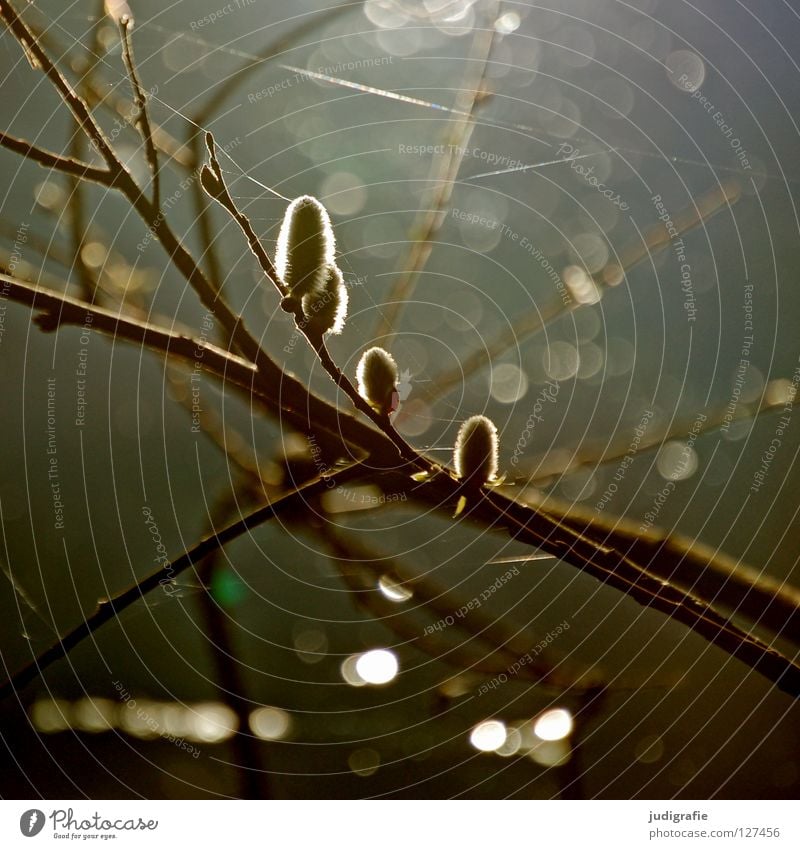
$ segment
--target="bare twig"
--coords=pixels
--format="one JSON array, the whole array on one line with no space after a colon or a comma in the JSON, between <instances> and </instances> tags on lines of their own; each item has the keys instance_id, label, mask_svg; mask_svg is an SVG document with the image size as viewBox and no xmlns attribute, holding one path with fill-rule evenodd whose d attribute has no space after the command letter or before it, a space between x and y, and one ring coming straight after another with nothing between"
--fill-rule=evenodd
<instances>
[{"instance_id":1,"label":"bare twig","mask_svg":"<svg viewBox=\"0 0 800 849\"><path fill-rule=\"evenodd\" d=\"M107 170L99 168L69 156L63 156L36 146L28 142L0 131L0 145L44 167L87 180L108 187L113 186L113 174Z\"/></svg>"},{"instance_id":2,"label":"bare twig","mask_svg":"<svg viewBox=\"0 0 800 849\"><path fill-rule=\"evenodd\" d=\"M431 477L414 492L419 501L433 503L438 510L450 509L464 492L464 486L435 464L421 456L398 435L389 421L362 407L365 403L327 355L323 341L306 335L332 378L381 431L375 431L353 417L343 417L337 408L312 395L301 383L292 380L264 353L233 311L220 299L211 284L173 232L156 206L143 194L110 145L84 103L38 45L35 38L7 0L0 0L0 14L28 54L36 61L64 99L94 146L99 150L113 175L112 185L121 191L170 255L173 262L225 328L231 341L254 365L253 396L268 399L294 425L314 433L317 429L347 428L346 445L355 444L368 453L374 475L399 468L401 457L407 465L427 471ZM739 657L791 693L800 693L798 670L794 663L727 621L704 602L657 579L626 553L600 545L597 541L526 506L509 501L497 493L486 493L477 499L469 513L485 526L506 525L512 536L561 557L643 603L676 618L734 656ZM302 325L299 304L294 317Z\"/></svg>"},{"instance_id":3,"label":"bare twig","mask_svg":"<svg viewBox=\"0 0 800 849\"><path fill-rule=\"evenodd\" d=\"M196 566L197 575L205 591L200 594L198 602L204 622L204 631L208 637L210 655L214 666L216 687L221 699L237 716L238 728L232 737L230 744L238 761L237 772L241 788L240 797L249 799L272 798L268 773L261 762L261 750L248 727L252 702L245 696L245 684L240 673L239 664L230 630L229 619L211 593L216 575L227 567L221 557L223 549L219 548ZM216 521L229 520L239 509L240 499L228 493L216 507L216 516L209 521L209 530L213 531ZM251 498L246 496L245 501L250 502Z\"/></svg>"},{"instance_id":4,"label":"bare twig","mask_svg":"<svg viewBox=\"0 0 800 849\"><path fill-rule=\"evenodd\" d=\"M137 69L133 54L133 48L130 35L134 22L126 15L119 19L119 26L123 48L123 57L134 95L134 102L137 112L135 120L135 124L139 127L145 146L147 160L152 174L152 201L155 208L160 208L160 179L158 155L154 141L145 94L139 78Z\"/></svg>"},{"instance_id":5,"label":"bare twig","mask_svg":"<svg viewBox=\"0 0 800 849\"><path fill-rule=\"evenodd\" d=\"M201 170L201 180L204 190L228 212L243 232L252 252L265 275L273 284L283 299L283 307L294 315L296 326L315 351L325 371L337 386L349 397L354 407L373 421L394 443L402 457L419 470L431 470L431 463L423 459L403 438L393 426L388 415L379 414L363 399L347 376L341 371L329 354L322 335L308 323L299 302L287 297L288 291L263 247L247 216L238 209L226 185L216 154L216 147L212 133L206 133L206 141L210 163Z\"/></svg>"}]
</instances>

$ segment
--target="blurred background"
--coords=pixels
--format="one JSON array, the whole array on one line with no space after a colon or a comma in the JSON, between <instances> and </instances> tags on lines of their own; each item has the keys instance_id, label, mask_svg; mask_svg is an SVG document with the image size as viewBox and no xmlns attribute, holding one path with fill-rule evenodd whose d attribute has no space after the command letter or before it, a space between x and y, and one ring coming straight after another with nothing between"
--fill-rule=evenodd
<instances>
[{"instance_id":1,"label":"blurred background","mask_svg":"<svg viewBox=\"0 0 800 849\"><path fill-rule=\"evenodd\" d=\"M306 193L319 197L331 213L350 299L350 319L329 347L351 376L360 352L374 343L390 347L402 371L397 428L417 447L446 463L460 421L482 412L497 423L510 493L692 536L781 580L796 582L800 424L784 407L798 381L797 207L800 19L787 3L555 0L548 4L458 0L374 0L346 3L197 0L167 5L131 0L135 55L162 151L162 196L168 219L277 361L331 400L338 400L259 272L236 227L217 208L199 219L194 178L199 128L213 130L230 188L271 252L287 200ZM521 560L531 552L501 534L465 527L364 483L259 528L192 573L134 605L0 708L3 797L412 797L795 798L798 791L798 708L766 680L685 629L554 559ZM110 596L156 568L162 545L170 557L279 490L291 470L315 470L307 442L227 388L126 343L75 326L44 335L26 307L0 300L0 391L4 437L0 445L0 647L8 675ZM0 268L79 298L95 285L98 303L217 341L206 311L122 197L74 183L0 149ZM37 0L23 11L51 55L77 86L140 183L149 181L114 20L126 4ZM0 35L1 129L65 154L92 157L54 91L5 30ZM508 670L523 652L491 645L499 627L527 647L548 642L538 661L587 667L601 687L569 694ZM628 452L643 424L654 449ZM474 366L469 357L487 347L491 363Z\"/></svg>"}]
</instances>

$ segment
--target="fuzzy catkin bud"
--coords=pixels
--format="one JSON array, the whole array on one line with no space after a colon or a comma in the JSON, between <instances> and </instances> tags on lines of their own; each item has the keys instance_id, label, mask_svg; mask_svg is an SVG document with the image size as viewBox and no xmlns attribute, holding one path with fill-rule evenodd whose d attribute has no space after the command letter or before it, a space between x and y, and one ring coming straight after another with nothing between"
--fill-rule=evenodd
<instances>
[{"instance_id":1,"label":"fuzzy catkin bud","mask_svg":"<svg viewBox=\"0 0 800 849\"><path fill-rule=\"evenodd\" d=\"M457 476L462 479L482 484L492 481L496 476L498 468L498 440L497 429L491 420L481 415L475 415L465 421L460 428L456 441L454 452L454 462Z\"/></svg>"},{"instance_id":2,"label":"fuzzy catkin bud","mask_svg":"<svg viewBox=\"0 0 800 849\"><path fill-rule=\"evenodd\" d=\"M319 291L324 282L327 269L334 261L335 241L328 213L317 199L306 195L293 200L286 210L278 238L275 259L277 273L295 299Z\"/></svg>"},{"instance_id":3,"label":"fuzzy catkin bud","mask_svg":"<svg viewBox=\"0 0 800 849\"><path fill-rule=\"evenodd\" d=\"M374 347L364 352L360 360L357 369L358 392L377 412L387 415L396 408L397 391L396 387L399 377L398 368L392 356L382 348Z\"/></svg>"},{"instance_id":4,"label":"fuzzy catkin bud","mask_svg":"<svg viewBox=\"0 0 800 849\"><path fill-rule=\"evenodd\" d=\"M302 300L302 306L303 312L310 324L314 326L322 333L340 334L343 329L347 313L349 295L341 271L334 265L328 265L323 284L319 292L305 295Z\"/></svg>"}]
</instances>

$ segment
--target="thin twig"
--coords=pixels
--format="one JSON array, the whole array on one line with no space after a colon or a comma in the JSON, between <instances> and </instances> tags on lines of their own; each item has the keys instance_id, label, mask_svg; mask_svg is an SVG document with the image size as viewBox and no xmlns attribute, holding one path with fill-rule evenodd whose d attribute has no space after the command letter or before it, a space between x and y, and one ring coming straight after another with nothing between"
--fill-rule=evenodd
<instances>
[{"instance_id":1,"label":"thin twig","mask_svg":"<svg viewBox=\"0 0 800 849\"><path fill-rule=\"evenodd\" d=\"M43 311L35 320L42 331L51 332L65 325L83 326L87 325L114 338L145 345L156 353L177 358L240 389L248 399L260 402L264 408L303 433L315 433L337 456L348 457L367 451L389 469L399 461L396 450L382 433L366 425L354 416L338 410L328 402L311 392L295 378L281 372L276 365L268 380L260 380L254 365L236 355L201 340L114 312L0 273L0 297Z\"/></svg>"},{"instance_id":2,"label":"thin twig","mask_svg":"<svg viewBox=\"0 0 800 849\"><path fill-rule=\"evenodd\" d=\"M201 170L201 182L204 190L226 210L241 229L253 254L265 275L273 284L283 299L283 307L294 315L296 326L316 353L324 369L336 386L348 396L356 409L370 418L393 442L403 458L419 470L431 470L431 464L423 459L403 438L392 425L388 415L382 415L374 410L361 396L348 378L338 367L328 351L322 335L309 324L299 302L287 297L289 291L278 275L271 260L262 245L247 216L239 210L227 187L216 154L216 146L212 133L206 133L206 142L210 163Z\"/></svg>"},{"instance_id":3,"label":"thin twig","mask_svg":"<svg viewBox=\"0 0 800 849\"><path fill-rule=\"evenodd\" d=\"M149 115L145 93L138 75L137 67L134 59L131 35L133 21L127 16L122 16L119 21L119 26L123 48L124 61L134 94L134 102L137 111L135 122L139 129L145 145L147 159L152 175L152 201L155 208L160 208L160 179L158 155L154 141Z\"/></svg>"},{"instance_id":4,"label":"thin twig","mask_svg":"<svg viewBox=\"0 0 800 849\"><path fill-rule=\"evenodd\" d=\"M0 131L0 145L22 156L35 162L43 167L59 171L63 173L91 181L106 187L112 187L114 178L113 174L107 170L93 166L87 163L69 156L63 156L36 146L31 143Z\"/></svg>"}]
</instances>

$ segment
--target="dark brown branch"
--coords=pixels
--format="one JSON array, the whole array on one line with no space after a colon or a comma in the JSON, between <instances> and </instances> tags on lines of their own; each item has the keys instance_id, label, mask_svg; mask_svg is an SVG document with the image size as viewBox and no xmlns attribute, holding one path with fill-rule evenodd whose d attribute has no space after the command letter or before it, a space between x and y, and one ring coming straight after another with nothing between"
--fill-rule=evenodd
<instances>
[{"instance_id":1,"label":"dark brown branch","mask_svg":"<svg viewBox=\"0 0 800 849\"><path fill-rule=\"evenodd\" d=\"M728 610L733 614L746 617L759 627L768 629L776 636L800 646L800 591L791 585L759 572L753 567L695 540L657 528L642 530L637 523L617 516L597 515L588 510L548 498L546 504L536 504L536 509L552 516L554 520L592 538L599 544L628 552L633 558L660 579L675 583Z\"/></svg>"},{"instance_id":2,"label":"dark brown branch","mask_svg":"<svg viewBox=\"0 0 800 849\"><path fill-rule=\"evenodd\" d=\"M51 332L64 325L85 326L88 317L92 317L92 328L116 338L145 345L155 352L166 356L175 357L241 389L248 398L259 402L270 412L304 433L315 433L329 449L344 457L360 456L366 451L387 468L396 467L400 459L395 449L382 433L368 426L353 416L339 411L325 400L308 391L298 380L283 373L275 366L267 381L259 381L255 366L230 352L186 335L144 322L17 279L0 273L0 296L44 312L36 321L41 330Z\"/></svg>"},{"instance_id":3,"label":"dark brown branch","mask_svg":"<svg viewBox=\"0 0 800 849\"><path fill-rule=\"evenodd\" d=\"M536 545L568 562L577 562L585 572L626 593L644 606L666 614L688 626L711 642L766 676L783 690L796 698L800 697L800 665L732 623L701 599L654 576L634 561L630 551L598 545L597 541L547 516L523 505L510 502L494 493L489 493L474 509L496 522L500 513L510 524L509 533L513 536ZM489 502L489 510L484 507L484 502Z\"/></svg>"},{"instance_id":4,"label":"dark brown branch","mask_svg":"<svg viewBox=\"0 0 800 849\"><path fill-rule=\"evenodd\" d=\"M59 171L66 174L91 181L107 187L112 186L114 178L113 174L107 170L101 169L69 156L63 156L38 147L26 141L4 133L0 131L0 145L44 167Z\"/></svg>"},{"instance_id":5,"label":"dark brown branch","mask_svg":"<svg viewBox=\"0 0 800 849\"><path fill-rule=\"evenodd\" d=\"M261 369L273 365L254 338L247 330L241 320L219 296L172 230L158 207L145 197L128 170L122 163L85 103L77 94L63 75L48 57L29 28L19 16L8 0L0 0L0 15L19 42L36 61L71 111L92 144L104 158L111 172L110 185L120 190L164 248L174 264L199 296L202 302L220 321L227 333L227 343L236 345L243 354Z\"/></svg>"},{"instance_id":6,"label":"dark brown branch","mask_svg":"<svg viewBox=\"0 0 800 849\"><path fill-rule=\"evenodd\" d=\"M174 577L201 561L225 545L291 508L303 508L308 498L331 487L364 473L359 464L352 464L329 476L318 476L297 489L271 503L261 507L218 532L207 537L176 559L112 598L99 602L94 612L0 686L0 701L16 692L40 676L44 669L65 656L76 646L110 620L117 618L120 613L158 586L171 583Z\"/></svg>"},{"instance_id":7,"label":"dark brown branch","mask_svg":"<svg viewBox=\"0 0 800 849\"><path fill-rule=\"evenodd\" d=\"M160 208L160 179L158 155L150 122L147 101L138 73L133 53L133 48L131 40L132 20L124 15L119 21L124 61L133 92L136 111L135 124L139 127L145 146L147 160L152 174L152 201L155 208Z\"/></svg>"}]
</instances>

